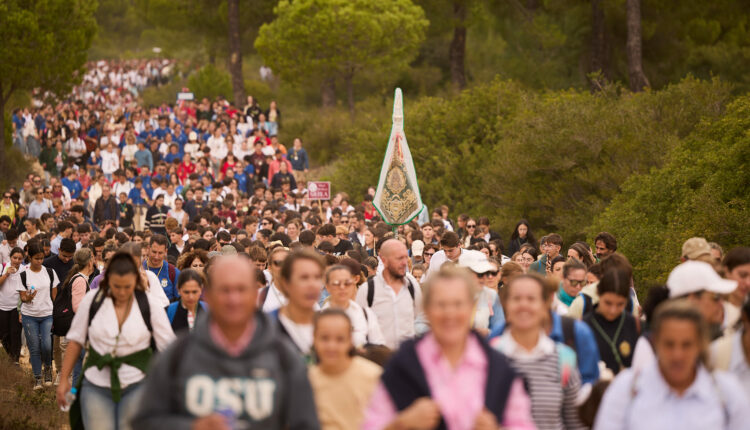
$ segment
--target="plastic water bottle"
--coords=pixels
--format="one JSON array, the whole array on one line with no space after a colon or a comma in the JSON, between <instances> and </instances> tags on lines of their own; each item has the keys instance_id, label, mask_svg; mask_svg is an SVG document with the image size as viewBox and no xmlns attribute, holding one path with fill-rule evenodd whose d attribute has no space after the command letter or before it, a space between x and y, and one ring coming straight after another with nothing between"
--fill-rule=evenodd
<instances>
[{"instance_id":1,"label":"plastic water bottle","mask_svg":"<svg viewBox=\"0 0 750 430\"><path fill-rule=\"evenodd\" d=\"M216 412L224 417L227 425L230 429L235 429L236 423L236 416L233 410L229 407L225 407L216 411Z\"/></svg>"},{"instance_id":2,"label":"plastic water bottle","mask_svg":"<svg viewBox=\"0 0 750 430\"><path fill-rule=\"evenodd\" d=\"M31 293L34 293L35 289L35 286L33 285L31 285L30 288Z\"/></svg>"},{"instance_id":3,"label":"plastic water bottle","mask_svg":"<svg viewBox=\"0 0 750 430\"><path fill-rule=\"evenodd\" d=\"M76 399L77 395L77 389L73 386L70 391L65 395L65 405L60 408L62 412L68 412Z\"/></svg>"}]
</instances>

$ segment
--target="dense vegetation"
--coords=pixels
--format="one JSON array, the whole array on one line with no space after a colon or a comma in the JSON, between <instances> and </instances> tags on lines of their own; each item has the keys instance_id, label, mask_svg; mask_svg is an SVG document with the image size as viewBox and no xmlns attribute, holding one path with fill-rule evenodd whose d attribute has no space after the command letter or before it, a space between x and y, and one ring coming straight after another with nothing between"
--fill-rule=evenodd
<instances>
[{"instance_id":1,"label":"dense vegetation","mask_svg":"<svg viewBox=\"0 0 750 430\"><path fill-rule=\"evenodd\" d=\"M703 235L727 247L749 243L748 166L750 111L750 3L742 1L682 2L671 0L385 0L380 2L329 0L99 0L95 16L98 29L88 58L153 56L152 47L159 47L163 56L178 58L180 74L167 86L150 89L144 95L145 104L172 102L178 89L187 85L201 97L254 95L264 105L275 98L283 112L282 143L301 136L321 174L334 181L335 191L346 191L357 198L376 181L388 134L393 88L400 85L405 95L406 131L415 160L423 198L429 207L444 203L458 212L490 216L493 226L507 237L518 218L527 217L538 232L560 231L568 243L608 229L618 237L622 250L636 263L639 283L663 280L678 258L680 243L692 235ZM262 83L257 68L271 64L277 79ZM53 0L34 0L37 6Z\"/></svg>"}]
</instances>

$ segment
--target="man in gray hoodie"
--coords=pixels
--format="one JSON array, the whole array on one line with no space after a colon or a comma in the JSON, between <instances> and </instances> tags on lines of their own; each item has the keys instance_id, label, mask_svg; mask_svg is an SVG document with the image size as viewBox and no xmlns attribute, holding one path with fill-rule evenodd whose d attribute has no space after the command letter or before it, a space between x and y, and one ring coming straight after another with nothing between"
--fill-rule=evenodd
<instances>
[{"instance_id":1,"label":"man in gray hoodie","mask_svg":"<svg viewBox=\"0 0 750 430\"><path fill-rule=\"evenodd\" d=\"M210 310L206 318L201 318L189 334L179 339L157 358L145 381L142 403L132 425L139 430L192 429L283 429L298 430L319 429L314 400L304 361L278 332L277 325L256 307L258 289L254 266L243 256L220 256L210 267L207 286L204 296Z\"/></svg>"}]
</instances>

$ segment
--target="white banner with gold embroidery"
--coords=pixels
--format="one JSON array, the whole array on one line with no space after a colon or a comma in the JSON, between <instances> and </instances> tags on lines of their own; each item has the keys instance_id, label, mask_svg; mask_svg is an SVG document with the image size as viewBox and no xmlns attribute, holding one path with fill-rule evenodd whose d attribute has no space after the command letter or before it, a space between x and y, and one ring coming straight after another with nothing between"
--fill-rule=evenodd
<instances>
[{"instance_id":1,"label":"white banner with gold embroidery","mask_svg":"<svg viewBox=\"0 0 750 430\"><path fill-rule=\"evenodd\" d=\"M402 94L401 89L397 88L395 92L392 127L388 145L385 155L373 204L385 222L390 225L401 225L409 222L420 213L423 208L415 169L404 131L404 120Z\"/></svg>"}]
</instances>

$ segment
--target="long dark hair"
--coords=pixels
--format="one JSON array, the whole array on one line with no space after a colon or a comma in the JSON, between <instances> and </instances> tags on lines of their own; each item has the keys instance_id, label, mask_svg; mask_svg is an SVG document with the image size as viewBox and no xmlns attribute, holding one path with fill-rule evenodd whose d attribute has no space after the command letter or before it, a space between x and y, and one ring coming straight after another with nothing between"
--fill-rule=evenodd
<instances>
[{"instance_id":1,"label":"long dark hair","mask_svg":"<svg viewBox=\"0 0 750 430\"><path fill-rule=\"evenodd\" d=\"M515 227L513 232L511 236L511 242L515 240L520 238L518 230L521 225L525 225L527 227L526 242L530 244L535 247L533 248L538 248L537 241L527 220L522 218Z\"/></svg>"},{"instance_id":2,"label":"long dark hair","mask_svg":"<svg viewBox=\"0 0 750 430\"><path fill-rule=\"evenodd\" d=\"M87 266L93 257L93 254L90 248L83 247L76 251L73 257L74 263L73 267L69 270L64 282L60 283L62 289L69 283L71 279Z\"/></svg>"},{"instance_id":3,"label":"long dark hair","mask_svg":"<svg viewBox=\"0 0 750 430\"><path fill-rule=\"evenodd\" d=\"M140 273L140 269L139 265L133 256L129 253L121 251L117 251L110 259L106 267L100 287L107 293L109 289L109 278L112 274L119 275L134 274L136 278L136 284L135 289L146 292L147 288L144 278Z\"/></svg>"}]
</instances>

